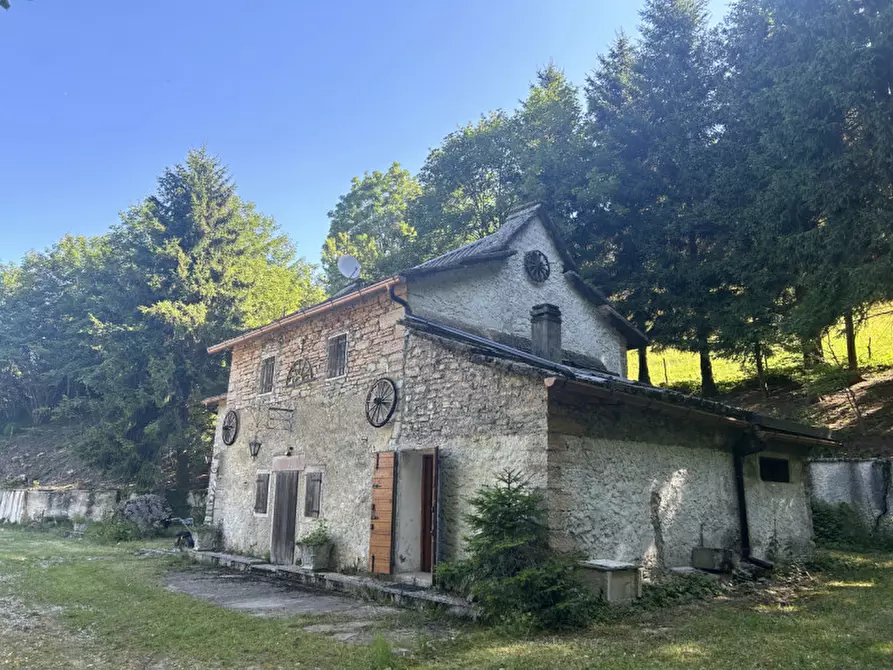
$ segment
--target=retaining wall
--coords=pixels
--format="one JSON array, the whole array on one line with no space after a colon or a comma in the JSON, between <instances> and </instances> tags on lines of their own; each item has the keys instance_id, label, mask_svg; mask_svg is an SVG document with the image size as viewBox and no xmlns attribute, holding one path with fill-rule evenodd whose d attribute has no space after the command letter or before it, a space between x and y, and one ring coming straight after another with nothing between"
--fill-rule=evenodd
<instances>
[{"instance_id":1,"label":"retaining wall","mask_svg":"<svg viewBox=\"0 0 893 670\"><path fill-rule=\"evenodd\" d=\"M820 459L810 462L809 466L812 494L813 499L832 504L846 503L859 512L870 525L874 526L883 517L893 515L893 459L870 459L862 460L840 459Z\"/></svg>"},{"instance_id":2,"label":"retaining wall","mask_svg":"<svg viewBox=\"0 0 893 670\"><path fill-rule=\"evenodd\" d=\"M0 522L15 523L23 523L40 520L44 518L61 518L70 519L78 515L94 522L100 520L105 513L114 511L119 499L119 492L115 490L58 490L36 489L0 489Z\"/></svg>"}]
</instances>

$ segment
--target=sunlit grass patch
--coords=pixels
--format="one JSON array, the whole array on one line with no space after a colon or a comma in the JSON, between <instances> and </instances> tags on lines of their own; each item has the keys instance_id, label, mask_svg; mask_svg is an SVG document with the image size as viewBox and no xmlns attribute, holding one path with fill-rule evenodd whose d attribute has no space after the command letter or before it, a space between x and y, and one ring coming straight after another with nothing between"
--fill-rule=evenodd
<instances>
[{"instance_id":1,"label":"sunlit grass patch","mask_svg":"<svg viewBox=\"0 0 893 670\"><path fill-rule=\"evenodd\" d=\"M872 581L847 581L834 580L826 582L828 587L842 588L870 588L875 587L876 584Z\"/></svg>"},{"instance_id":2,"label":"sunlit grass patch","mask_svg":"<svg viewBox=\"0 0 893 670\"><path fill-rule=\"evenodd\" d=\"M703 646L692 643L685 644L675 644L667 645L659 650L659 654L669 659L682 660L693 660L702 659L708 655Z\"/></svg>"},{"instance_id":3,"label":"sunlit grass patch","mask_svg":"<svg viewBox=\"0 0 893 670\"><path fill-rule=\"evenodd\" d=\"M757 612L769 614L790 614L802 611L802 607L798 605L786 604L760 604L752 608Z\"/></svg>"}]
</instances>

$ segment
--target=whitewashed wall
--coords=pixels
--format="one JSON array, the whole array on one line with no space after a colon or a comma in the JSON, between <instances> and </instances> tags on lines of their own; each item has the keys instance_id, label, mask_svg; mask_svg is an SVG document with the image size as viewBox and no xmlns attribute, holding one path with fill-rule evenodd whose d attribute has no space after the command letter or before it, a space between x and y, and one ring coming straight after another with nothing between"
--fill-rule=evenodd
<instances>
[{"instance_id":1,"label":"whitewashed wall","mask_svg":"<svg viewBox=\"0 0 893 670\"><path fill-rule=\"evenodd\" d=\"M530 339L530 310L535 304L545 303L557 305L562 313L562 344L564 349L599 358L610 371L626 376L626 341L597 310L594 305L583 297L562 273L562 262L551 237L537 218L527 224L512 240L511 247L518 252L511 258L412 279L408 285L409 302L414 312L420 316L460 326L465 325L478 331L489 329ZM524 269L524 254L531 250L541 250L551 263L551 276L543 283L531 282Z\"/></svg>"}]
</instances>

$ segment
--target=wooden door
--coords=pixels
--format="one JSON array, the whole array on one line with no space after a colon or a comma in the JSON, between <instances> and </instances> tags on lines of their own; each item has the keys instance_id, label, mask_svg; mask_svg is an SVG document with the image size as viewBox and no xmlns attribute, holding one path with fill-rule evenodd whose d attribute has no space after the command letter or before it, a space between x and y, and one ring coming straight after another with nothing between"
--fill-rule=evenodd
<instances>
[{"instance_id":1,"label":"wooden door","mask_svg":"<svg viewBox=\"0 0 893 670\"><path fill-rule=\"evenodd\" d=\"M425 572L431 572L433 567L433 544L432 539L434 535L436 522L434 514L435 503L434 486L434 454L424 454L422 458L421 505L420 515L421 521L420 544L420 571Z\"/></svg>"},{"instance_id":2,"label":"wooden door","mask_svg":"<svg viewBox=\"0 0 893 670\"><path fill-rule=\"evenodd\" d=\"M276 472L275 493L272 524L271 563L290 565L294 563L296 514L298 499L298 483L299 471L293 470Z\"/></svg>"},{"instance_id":3,"label":"wooden door","mask_svg":"<svg viewBox=\"0 0 893 670\"><path fill-rule=\"evenodd\" d=\"M374 455L374 461L371 502L369 569L370 573L392 574L393 527L396 471L396 454L392 452L379 452Z\"/></svg>"}]
</instances>

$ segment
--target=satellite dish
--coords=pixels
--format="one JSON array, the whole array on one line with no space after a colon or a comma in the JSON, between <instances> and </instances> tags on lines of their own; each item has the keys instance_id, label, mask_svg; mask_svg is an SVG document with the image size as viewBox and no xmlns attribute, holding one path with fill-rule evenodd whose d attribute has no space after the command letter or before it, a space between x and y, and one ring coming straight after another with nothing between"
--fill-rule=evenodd
<instances>
[{"instance_id":1,"label":"satellite dish","mask_svg":"<svg viewBox=\"0 0 893 670\"><path fill-rule=\"evenodd\" d=\"M347 279L355 279L359 276L361 269L359 261L354 257L350 255L342 255L337 262L337 267L340 273Z\"/></svg>"}]
</instances>

